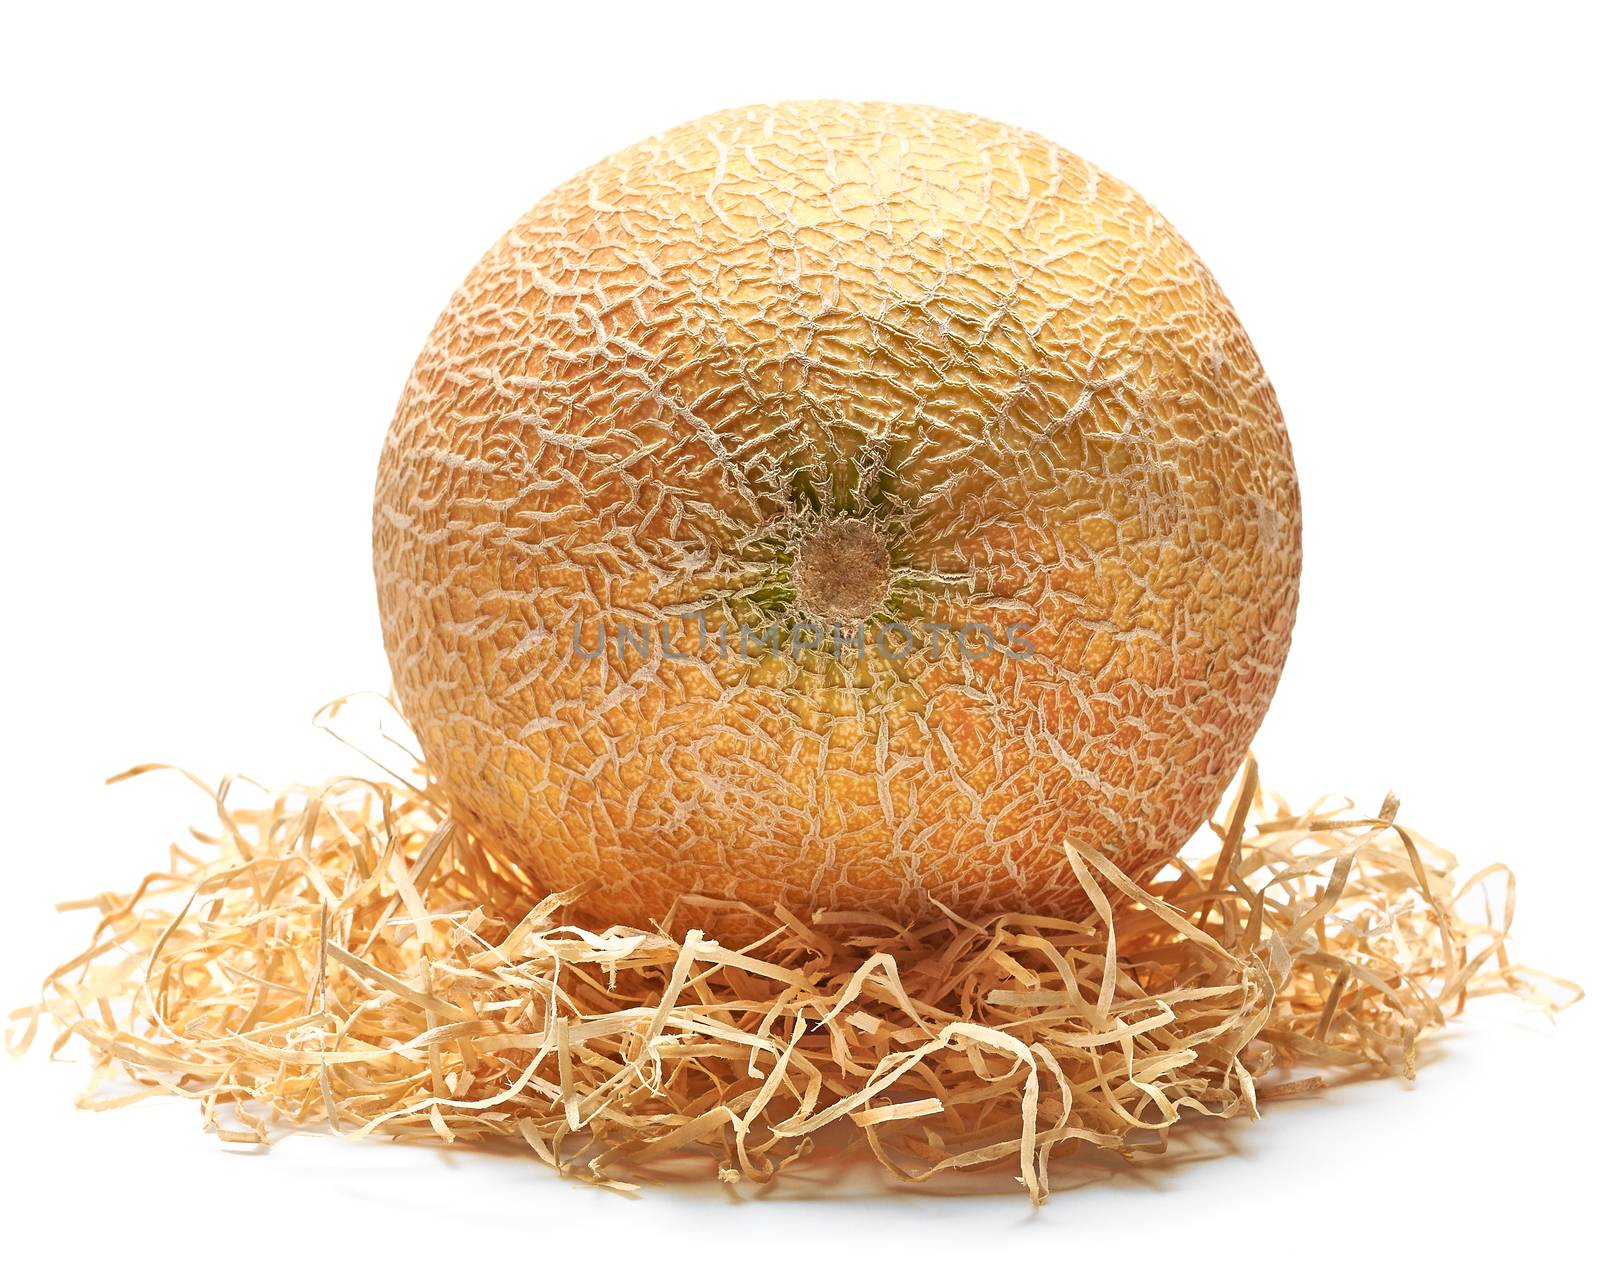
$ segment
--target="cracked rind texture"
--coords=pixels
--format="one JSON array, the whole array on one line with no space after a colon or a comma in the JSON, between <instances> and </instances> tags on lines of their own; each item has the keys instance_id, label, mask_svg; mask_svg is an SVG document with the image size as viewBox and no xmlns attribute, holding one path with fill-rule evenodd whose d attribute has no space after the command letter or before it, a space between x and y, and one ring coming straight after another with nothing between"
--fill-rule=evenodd
<instances>
[{"instance_id":1,"label":"cracked rind texture","mask_svg":"<svg viewBox=\"0 0 1600 1273\"><path fill-rule=\"evenodd\" d=\"M981 118L929 108L819 101L737 109L675 128L594 165L545 197L482 258L439 319L407 383L380 461L373 550L383 626L398 698L461 822L524 862L541 888L590 887L581 909L603 923L659 921L685 893L736 898L761 910L868 909L911 921L938 902L970 916L1010 909L1079 916L1087 904L1060 846L1071 835L1105 848L1134 877L1147 877L1182 846L1220 797L1264 715L1288 649L1300 571L1300 507L1289 442L1273 390L1232 308L1194 252L1132 189L1041 137ZM890 546L890 595L872 621L816 640L795 600L794 549L820 526L842 518L867 520ZM700 911L714 931L735 932L727 911Z\"/></svg>"}]
</instances>

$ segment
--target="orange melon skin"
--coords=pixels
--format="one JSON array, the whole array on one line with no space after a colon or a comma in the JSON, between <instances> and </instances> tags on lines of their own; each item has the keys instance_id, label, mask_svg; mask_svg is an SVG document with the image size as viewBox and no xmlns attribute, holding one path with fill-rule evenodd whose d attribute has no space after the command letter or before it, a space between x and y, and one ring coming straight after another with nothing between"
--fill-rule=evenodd
<instances>
[{"instance_id":1,"label":"orange melon skin","mask_svg":"<svg viewBox=\"0 0 1600 1273\"><path fill-rule=\"evenodd\" d=\"M383 628L398 698L460 820L552 889L588 885L581 910L596 921L649 925L688 893L736 899L760 910L867 909L912 922L938 902L971 916L1012 909L1079 916L1086 901L1061 849L1068 836L1093 842L1142 879L1179 850L1217 801L1263 717L1289 649L1301 558L1300 505L1289 442L1273 390L1231 306L1187 243L1130 188L1041 137L967 114L888 104L801 102L728 111L670 130L601 162L547 195L490 249L446 307L409 377L382 454L375 501L374 558ZM882 603L832 650L811 650L797 577L821 528L864 524L888 549ZM1024 625L1030 657L965 656L918 624ZM926 635L893 659L873 639L893 621ZM780 633L782 650L738 652L740 625ZM677 912L731 936L749 926L692 906Z\"/></svg>"}]
</instances>

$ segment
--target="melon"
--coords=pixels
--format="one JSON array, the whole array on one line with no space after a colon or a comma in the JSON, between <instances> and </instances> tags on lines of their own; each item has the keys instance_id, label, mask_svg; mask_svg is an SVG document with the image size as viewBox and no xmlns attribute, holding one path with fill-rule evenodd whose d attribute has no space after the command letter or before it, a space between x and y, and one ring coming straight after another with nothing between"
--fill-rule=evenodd
<instances>
[{"instance_id":1,"label":"melon","mask_svg":"<svg viewBox=\"0 0 1600 1273\"><path fill-rule=\"evenodd\" d=\"M1266 712L1289 647L1301 558L1300 505L1290 446L1274 391L1231 305L1188 243L1131 188L1039 135L963 113L882 103L796 102L722 112L659 134L589 168L541 199L477 264L438 320L406 384L380 459L373 528L377 596L396 695L455 818L544 889L582 889L579 913L610 924L699 924L737 936L751 917L850 910L910 924L941 906L972 917L1012 910L1075 917L1088 905L1062 846L1086 840L1142 880L1178 851L1220 798Z\"/></svg>"}]
</instances>

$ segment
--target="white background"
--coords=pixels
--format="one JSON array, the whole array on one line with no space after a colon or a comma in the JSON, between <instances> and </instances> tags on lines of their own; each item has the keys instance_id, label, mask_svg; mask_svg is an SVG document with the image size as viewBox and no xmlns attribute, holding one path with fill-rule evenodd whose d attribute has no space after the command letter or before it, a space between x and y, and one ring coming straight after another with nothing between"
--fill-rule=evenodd
<instances>
[{"instance_id":1,"label":"white background","mask_svg":"<svg viewBox=\"0 0 1600 1273\"><path fill-rule=\"evenodd\" d=\"M1506 858L1519 868L1521 954L1593 983L1596 843L1596 238L1594 25L1576 9L1254 9L788 4L695 9L662 3L347 13L274 4L256 12L18 7L0 34L0 350L0 549L4 554L0 991L16 1004L84 929L49 904L134 880L204 808L174 780L104 790L101 777L148 758L285 782L347 769L347 757L308 728L311 710L337 693L387 684L367 560L369 497L379 444L409 365L440 307L480 252L544 191L595 158L686 118L747 101L818 95L924 101L985 113L1050 135L1137 186L1196 245L1236 304L1281 395L1304 484L1306 562L1296 647L1258 748L1267 781L1300 798L1335 788L1373 808L1393 785L1409 820L1475 864ZM292 1138L265 1156L234 1152L201 1135L187 1105L89 1116L69 1106L83 1067L0 1061L0 1193L27 1235L97 1258L172 1242L182 1267L347 1258L345 1225L363 1224L363 1257L620 1262L675 1250L711 1267L882 1252L902 1262L1029 1258L1289 1264L1291 1244L1340 1269L1462 1255L1527 1262L1580 1232L1593 1174L1593 1006L1582 1005L1552 1028L1524 1009L1483 1005L1412 1087L1388 1080L1273 1109L1198 1164L1131 1172L1058 1195L1036 1215L1019 1193L958 1200L855 1183L842 1199L730 1202L719 1190L657 1190L631 1202L553 1179L532 1161Z\"/></svg>"}]
</instances>

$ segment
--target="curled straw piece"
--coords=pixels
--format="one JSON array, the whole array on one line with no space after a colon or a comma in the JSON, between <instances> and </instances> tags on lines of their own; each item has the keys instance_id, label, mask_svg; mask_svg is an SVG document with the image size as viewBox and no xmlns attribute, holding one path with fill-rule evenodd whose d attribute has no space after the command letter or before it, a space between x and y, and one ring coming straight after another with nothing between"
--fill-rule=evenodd
<instances>
[{"instance_id":1,"label":"curled straw piece","mask_svg":"<svg viewBox=\"0 0 1600 1273\"><path fill-rule=\"evenodd\" d=\"M1322 1087L1325 1073L1415 1073L1418 1038L1482 993L1513 992L1554 1011L1544 987L1580 990L1512 963L1505 945L1515 891L1510 870L1495 865L1458 884L1451 856L1398 824L1392 796L1373 819L1318 806L1300 815L1261 793L1250 761L1214 855L1181 862L1142 888L1090 844L1064 846L1095 912L1085 923L1015 913L974 921L949 913L909 930L870 914L777 915L765 940L735 951L693 932L592 931L562 920L571 896L541 896L528 875L457 828L425 781L347 779L282 792L250 809L211 789L221 829L128 892L78 903L101 914L90 946L47 977L40 1005L14 1013L13 1052L28 1048L42 1019L87 1043L97 1068L81 1105L100 1109L167 1092L199 1100L206 1125L227 1140L264 1141L272 1125L320 1123L351 1139L377 1134L455 1143L517 1138L554 1168L615 1188L632 1189L653 1162L700 1150L725 1180L767 1181L793 1162L864 1143L890 1173L906 1182L1010 1159L1035 1202L1047 1196L1052 1159L1084 1144L1132 1155L1161 1152L1180 1117L1256 1115L1260 1101ZM101 1096L104 1079L120 1071L132 1090ZM1266 1084L1263 1079L1309 1065L1311 1076ZM1501 885L1498 918L1487 901L1489 882Z\"/></svg>"}]
</instances>

